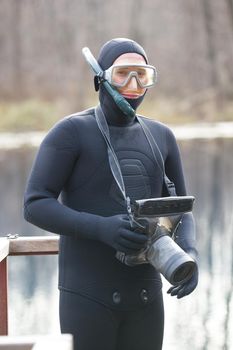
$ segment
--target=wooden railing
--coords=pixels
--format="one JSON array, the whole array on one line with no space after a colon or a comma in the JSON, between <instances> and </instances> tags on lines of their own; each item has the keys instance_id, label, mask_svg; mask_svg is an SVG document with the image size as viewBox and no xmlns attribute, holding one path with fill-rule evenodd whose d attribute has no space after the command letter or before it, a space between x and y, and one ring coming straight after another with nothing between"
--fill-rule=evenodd
<instances>
[{"instance_id":1,"label":"wooden railing","mask_svg":"<svg viewBox=\"0 0 233 350\"><path fill-rule=\"evenodd\" d=\"M20 237L9 235L8 237L4 237L0 238L0 335L8 335L8 281L7 260L8 256L25 255L41 255L58 254L58 244L59 236L46 236Z\"/></svg>"}]
</instances>

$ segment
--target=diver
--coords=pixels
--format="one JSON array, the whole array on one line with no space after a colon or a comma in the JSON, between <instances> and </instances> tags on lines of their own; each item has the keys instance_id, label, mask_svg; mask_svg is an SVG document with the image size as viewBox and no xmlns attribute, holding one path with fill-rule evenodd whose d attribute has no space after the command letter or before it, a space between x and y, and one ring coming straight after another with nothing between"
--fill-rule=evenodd
<instances>
[{"instance_id":1,"label":"diver","mask_svg":"<svg viewBox=\"0 0 233 350\"><path fill-rule=\"evenodd\" d=\"M95 88L99 93L100 104L96 107L66 117L60 121L48 132L39 149L27 183L24 202L24 214L27 221L43 229L60 235L59 258L60 322L61 332L74 334L74 350L161 350L163 341L164 315L161 275L150 263L129 266L118 259L116 253L121 252L127 255L140 253L148 244L148 236L137 232L136 226L131 225L129 208L119 188L118 179L130 201L168 196L164 180L164 175L154 157L152 148L135 112L145 96L147 90L156 84L156 68L148 64L148 58L143 48L137 42L124 38L116 38L103 45L98 56L98 63L104 73L94 76ZM186 192L182 164L178 147L174 136L170 129L162 123L141 117L157 145L163 160L166 175L174 185L177 196L185 196ZM186 213L176 231L176 243L196 261L195 228L192 213ZM181 298L189 294L196 288L198 281L198 265L187 282L171 287L168 292L173 296ZM126 112L107 90L105 81L122 96L127 106L131 108L131 112ZM111 149L116 158L115 162L109 155ZM100 114L105 124L97 123ZM120 176L113 176L118 171Z\"/></svg>"}]
</instances>

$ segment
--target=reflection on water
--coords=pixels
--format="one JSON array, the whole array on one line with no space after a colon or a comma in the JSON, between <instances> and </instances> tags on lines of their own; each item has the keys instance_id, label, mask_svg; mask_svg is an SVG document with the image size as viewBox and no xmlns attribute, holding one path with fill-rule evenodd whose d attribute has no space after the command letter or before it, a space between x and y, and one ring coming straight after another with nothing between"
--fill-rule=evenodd
<instances>
[{"instance_id":1,"label":"reflection on water","mask_svg":"<svg viewBox=\"0 0 233 350\"><path fill-rule=\"evenodd\" d=\"M9 331L10 335L46 334L55 333L59 332L58 311L57 267L57 256L32 256L28 257L9 257L9 273L10 277L9 286Z\"/></svg>"},{"instance_id":2,"label":"reflection on water","mask_svg":"<svg viewBox=\"0 0 233 350\"><path fill-rule=\"evenodd\" d=\"M197 233L200 256L200 282L198 288L191 296L178 300L167 295L168 283L164 280L165 326L164 350L218 350L222 349L229 350L233 348L233 336L231 331L233 327L233 212L232 198L233 194L232 180L233 166L233 138L228 138L180 140L181 149L187 181L188 192L196 197L195 209L194 213L197 221ZM10 293L9 297L10 309L10 334L52 333L59 332L58 313L57 268L57 256L43 257L9 257L9 264L10 281L9 285ZM25 184L25 180L29 170L35 150L27 148L22 149L0 150L1 179L0 184L0 195L4 200L4 204L0 214L0 224L1 234L10 232L31 235L44 233L22 220L21 207L22 195ZM9 207L11 203L11 216L9 219Z\"/></svg>"},{"instance_id":3,"label":"reflection on water","mask_svg":"<svg viewBox=\"0 0 233 350\"><path fill-rule=\"evenodd\" d=\"M202 232L211 234L213 238L208 242L206 250L202 249L202 238L199 236L199 244L201 253L200 258L201 269L200 274L200 282L197 290L191 296L181 300L173 300L169 296L165 296L165 301L167 320L165 336L165 345L164 349L168 350L187 349L204 350L208 349L214 350L227 349L229 350L233 348L233 338L232 334L233 324L233 274L232 265L233 237L232 233L233 217L231 213L231 218L223 223L221 230L209 231L209 225L203 228Z\"/></svg>"}]
</instances>

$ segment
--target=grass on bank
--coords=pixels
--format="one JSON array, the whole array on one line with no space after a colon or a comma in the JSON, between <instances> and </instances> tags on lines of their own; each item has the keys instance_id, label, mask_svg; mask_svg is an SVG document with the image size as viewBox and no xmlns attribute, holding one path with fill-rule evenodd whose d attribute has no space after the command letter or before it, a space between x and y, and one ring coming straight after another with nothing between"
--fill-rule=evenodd
<instances>
[{"instance_id":1,"label":"grass on bank","mask_svg":"<svg viewBox=\"0 0 233 350\"><path fill-rule=\"evenodd\" d=\"M71 104L61 100L59 101L47 101L32 99L22 101L0 102L0 132L15 132L38 131L45 131L52 127L58 120L69 114L82 110L82 108L74 107ZM156 100L145 99L138 111L139 113L168 124L180 124L193 123L203 121L207 122L228 121L233 121L233 102L225 103L221 108L217 108L213 101L207 103L203 105L199 105L193 106L184 101L171 100L160 98ZM91 100L84 104L87 108L96 104L98 100Z\"/></svg>"},{"instance_id":2,"label":"grass on bank","mask_svg":"<svg viewBox=\"0 0 233 350\"><path fill-rule=\"evenodd\" d=\"M0 102L0 132L12 132L37 131L42 131L47 130L59 119L59 115L61 108L57 103L35 100L32 99L18 102L14 101L10 102Z\"/></svg>"}]
</instances>

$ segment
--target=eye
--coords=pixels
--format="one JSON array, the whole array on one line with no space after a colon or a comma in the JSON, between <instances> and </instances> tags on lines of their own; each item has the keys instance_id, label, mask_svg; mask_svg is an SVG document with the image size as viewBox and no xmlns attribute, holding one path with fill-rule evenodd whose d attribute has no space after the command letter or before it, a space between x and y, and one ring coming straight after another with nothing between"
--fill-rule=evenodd
<instances>
[{"instance_id":1,"label":"eye","mask_svg":"<svg viewBox=\"0 0 233 350\"><path fill-rule=\"evenodd\" d=\"M137 73L139 77L145 77L146 75L146 71L144 70L138 70Z\"/></svg>"},{"instance_id":2,"label":"eye","mask_svg":"<svg viewBox=\"0 0 233 350\"><path fill-rule=\"evenodd\" d=\"M117 69L115 73L120 76L126 76L128 73L126 69L118 69L118 71Z\"/></svg>"}]
</instances>

